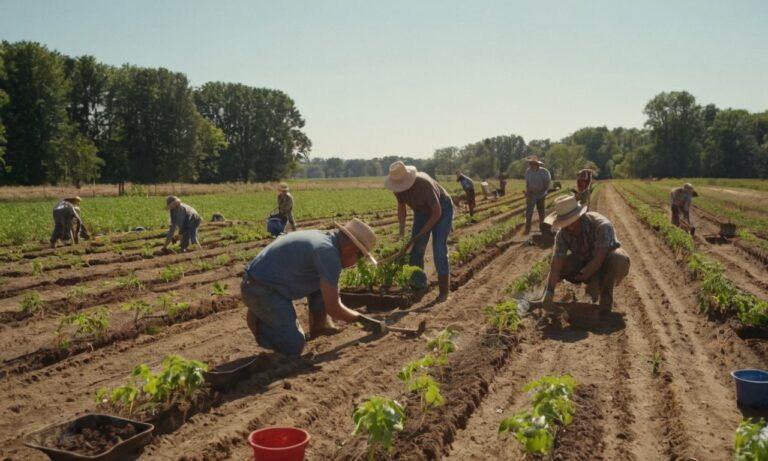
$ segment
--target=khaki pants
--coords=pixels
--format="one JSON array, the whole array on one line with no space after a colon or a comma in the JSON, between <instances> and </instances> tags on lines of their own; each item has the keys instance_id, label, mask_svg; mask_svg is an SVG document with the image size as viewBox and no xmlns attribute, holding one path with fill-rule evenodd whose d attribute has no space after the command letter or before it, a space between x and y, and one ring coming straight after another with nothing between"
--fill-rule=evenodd
<instances>
[{"instance_id":1,"label":"khaki pants","mask_svg":"<svg viewBox=\"0 0 768 461\"><path fill-rule=\"evenodd\" d=\"M620 247L609 252L599 269L587 283L587 291L594 301L606 294L612 298L612 293L613 287L619 285L629 272L630 264L630 259L627 253ZM574 283L583 283L576 280L578 273L588 262L580 259L570 253L565 259L563 269L560 275L560 280L564 279Z\"/></svg>"}]
</instances>

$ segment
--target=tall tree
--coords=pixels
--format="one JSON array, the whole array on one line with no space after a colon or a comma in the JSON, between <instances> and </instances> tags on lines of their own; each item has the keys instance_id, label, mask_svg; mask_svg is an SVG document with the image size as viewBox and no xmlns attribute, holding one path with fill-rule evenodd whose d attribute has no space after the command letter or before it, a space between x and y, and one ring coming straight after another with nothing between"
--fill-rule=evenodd
<instances>
[{"instance_id":1,"label":"tall tree","mask_svg":"<svg viewBox=\"0 0 768 461\"><path fill-rule=\"evenodd\" d=\"M705 176L730 177L757 177L762 167L762 153L756 137L756 119L746 111L728 109L717 112L717 113L707 134L702 162L703 166L702 171Z\"/></svg>"},{"instance_id":2,"label":"tall tree","mask_svg":"<svg viewBox=\"0 0 768 461\"><path fill-rule=\"evenodd\" d=\"M674 177L697 176L699 172L699 154L703 132L702 127L701 108L690 93L683 91L661 93L648 102L644 111L647 116L646 126L649 128L653 145L652 156L649 162L650 169L649 174L656 176L669 176Z\"/></svg>"},{"instance_id":3,"label":"tall tree","mask_svg":"<svg viewBox=\"0 0 768 461\"><path fill-rule=\"evenodd\" d=\"M0 89L10 95L10 101L0 111L0 117L5 125L7 133L7 151L5 159L8 170L0 178L3 183L28 184L42 184L48 177L48 170L55 162L52 146L65 132L68 122L66 111L66 96L69 89L69 84L65 77L62 56L37 43L29 42L8 43L4 40L1 47L6 71L0 78Z\"/></svg>"}]
</instances>

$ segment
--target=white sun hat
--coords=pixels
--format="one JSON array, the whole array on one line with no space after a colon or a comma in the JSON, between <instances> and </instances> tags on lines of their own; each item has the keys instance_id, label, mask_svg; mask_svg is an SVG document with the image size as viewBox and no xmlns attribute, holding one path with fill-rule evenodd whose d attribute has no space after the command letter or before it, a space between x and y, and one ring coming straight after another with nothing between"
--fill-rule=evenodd
<instances>
[{"instance_id":1,"label":"white sun hat","mask_svg":"<svg viewBox=\"0 0 768 461\"><path fill-rule=\"evenodd\" d=\"M404 191L412 187L416 179L417 171L416 167L412 166L407 166L401 161L396 161L391 164L389 168L389 172L384 184L386 188L396 193Z\"/></svg>"},{"instance_id":2,"label":"white sun hat","mask_svg":"<svg viewBox=\"0 0 768 461\"><path fill-rule=\"evenodd\" d=\"M357 218L354 218L344 225L337 223L334 224L361 250L364 255L372 264L376 265L377 262L375 258L371 253L375 247L377 242L377 237L372 228Z\"/></svg>"},{"instance_id":3,"label":"white sun hat","mask_svg":"<svg viewBox=\"0 0 768 461\"><path fill-rule=\"evenodd\" d=\"M587 207L581 205L573 195L561 195L555 199L554 206L555 212L545 218L545 223L550 224L554 230L555 229L566 227L575 221L587 212Z\"/></svg>"}]
</instances>

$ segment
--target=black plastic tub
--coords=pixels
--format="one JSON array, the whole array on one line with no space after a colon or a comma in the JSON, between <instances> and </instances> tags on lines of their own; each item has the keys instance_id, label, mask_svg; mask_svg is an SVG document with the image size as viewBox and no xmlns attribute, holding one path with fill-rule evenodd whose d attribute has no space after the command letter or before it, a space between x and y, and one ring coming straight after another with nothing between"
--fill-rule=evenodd
<instances>
[{"instance_id":1,"label":"black plastic tub","mask_svg":"<svg viewBox=\"0 0 768 461\"><path fill-rule=\"evenodd\" d=\"M132 453L137 453L152 439L154 427L153 425L110 415L100 414L89 414L66 422L45 427L28 435L24 441L24 445L42 451L55 461L65 461L88 460L111 461L133 459ZM84 430L92 430L111 426L118 429L125 429L130 423L135 429L132 434L98 453L91 453L79 452L76 448L70 449L62 449L62 443L68 439L73 439L83 434Z\"/></svg>"},{"instance_id":2,"label":"black plastic tub","mask_svg":"<svg viewBox=\"0 0 768 461\"><path fill-rule=\"evenodd\" d=\"M206 380L217 390L225 390L248 378L253 374L264 368L268 361L268 358L261 354L259 355L245 357L221 364L210 370L204 374Z\"/></svg>"}]
</instances>

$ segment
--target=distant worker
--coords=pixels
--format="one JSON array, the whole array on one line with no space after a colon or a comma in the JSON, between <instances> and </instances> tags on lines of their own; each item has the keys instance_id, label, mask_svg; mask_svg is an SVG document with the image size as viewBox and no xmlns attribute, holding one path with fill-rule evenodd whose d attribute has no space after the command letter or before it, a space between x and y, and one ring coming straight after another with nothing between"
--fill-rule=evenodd
<instances>
[{"instance_id":1,"label":"distant worker","mask_svg":"<svg viewBox=\"0 0 768 461\"><path fill-rule=\"evenodd\" d=\"M596 212L587 212L587 208L579 203L574 196L561 196L556 199L554 205L555 211L545 219L555 229L559 229L555 238L554 252L545 290L544 309L552 311L555 286L563 279L573 283L585 283L587 293L595 303L598 299L600 305L609 310L613 307L613 290L624 278L629 273L630 259L626 252L620 248L620 243L616 237L614 225L604 216Z\"/></svg>"},{"instance_id":2,"label":"distant worker","mask_svg":"<svg viewBox=\"0 0 768 461\"><path fill-rule=\"evenodd\" d=\"M461 185L465 193L467 205L468 205L469 211L470 216L473 216L476 202L475 199L475 191L473 181L469 177L465 175L460 171L456 171L457 180Z\"/></svg>"},{"instance_id":3,"label":"distant worker","mask_svg":"<svg viewBox=\"0 0 768 461\"><path fill-rule=\"evenodd\" d=\"M197 233L202 219L195 209L188 205L181 202L179 198L175 196L168 196L166 201L170 216L170 227L164 244L162 248L165 252L173 239L177 227L181 238L180 246L182 252L186 252L190 242L201 248L198 239Z\"/></svg>"},{"instance_id":4,"label":"distant worker","mask_svg":"<svg viewBox=\"0 0 768 461\"><path fill-rule=\"evenodd\" d=\"M289 187L287 183L281 182L278 187L278 194L277 198L278 202L278 213L283 221L290 224L292 231L296 231L296 227L294 219L292 215L293 204L294 204L292 195L289 191Z\"/></svg>"},{"instance_id":5,"label":"distant worker","mask_svg":"<svg viewBox=\"0 0 768 461\"><path fill-rule=\"evenodd\" d=\"M78 243L78 238L82 231L87 239L87 233L83 226L79 211L79 205L82 199L78 196L74 196L62 200L54 207L53 212L54 229L50 239L50 247L55 248L58 240L62 240L62 242L71 242L70 244ZM73 236L73 227L74 225L75 231Z\"/></svg>"},{"instance_id":6,"label":"distant worker","mask_svg":"<svg viewBox=\"0 0 768 461\"><path fill-rule=\"evenodd\" d=\"M246 322L258 344L265 348L288 355L300 355L304 348L307 338L298 320L293 301L305 297L308 301L310 338L331 332L336 328L329 318L349 322L359 322L367 329L377 332L386 332L386 325L382 322L360 314L346 307L340 299L338 285L341 269L355 266L360 258L367 258L371 263L377 264L371 253L375 247L377 238L372 228L355 218L344 225L336 224L338 229L334 231L306 230L294 232L273 241L246 265L241 284L241 296L247 308Z\"/></svg>"},{"instance_id":7,"label":"distant worker","mask_svg":"<svg viewBox=\"0 0 768 461\"><path fill-rule=\"evenodd\" d=\"M590 169L583 169L577 173L576 188L574 192L576 198L580 203L588 208L590 202L591 188L593 176L593 171Z\"/></svg>"},{"instance_id":8,"label":"distant worker","mask_svg":"<svg viewBox=\"0 0 768 461\"><path fill-rule=\"evenodd\" d=\"M390 164L388 176L385 181L385 187L394 193L398 203L399 237L404 238L407 210L406 205L413 209L414 214L411 238L396 256L403 256L408 249L413 245L408 264L424 268L424 255L431 233L432 239L433 257L438 279L439 292L435 302L442 302L448 300L450 285L450 267L448 257L448 237L451 230L454 211L453 203L449 194L439 183L423 172L418 172L414 166L406 166L401 160Z\"/></svg>"},{"instance_id":9,"label":"distant worker","mask_svg":"<svg viewBox=\"0 0 768 461\"><path fill-rule=\"evenodd\" d=\"M499 183L499 187L498 192L499 192L499 196L504 196L506 192L507 178L507 176L502 172L500 172L498 178Z\"/></svg>"},{"instance_id":10,"label":"distant worker","mask_svg":"<svg viewBox=\"0 0 768 461\"><path fill-rule=\"evenodd\" d=\"M691 224L689 212L693 197L695 193L693 186L689 183L685 183L682 187L678 187L671 190L670 194L671 202L671 223L676 226L691 232L693 235L694 229ZM683 215L683 222L681 225L681 211Z\"/></svg>"},{"instance_id":11,"label":"distant worker","mask_svg":"<svg viewBox=\"0 0 768 461\"><path fill-rule=\"evenodd\" d=\"M539 161L537 156L534 155L527 158L529 165L525 172L525 176L526 188L524 192L526 197L525 235L530 234L534 207L538 210L540 232L544 232L545 204L545 199L550 187L551 180L551 176L549 171L541 166L545 163Z\"/></svg>"}]
</instances>

